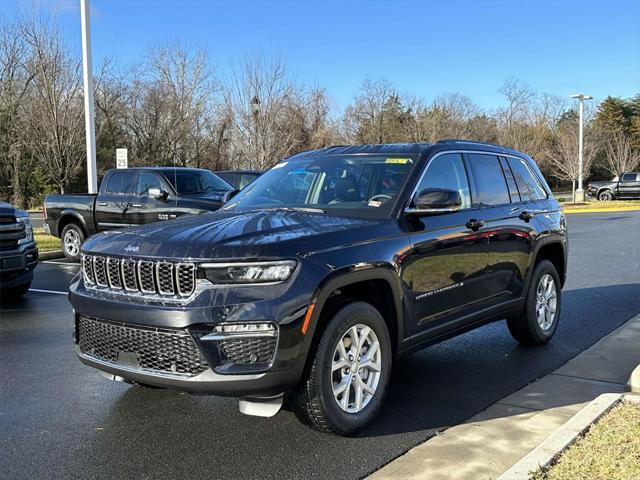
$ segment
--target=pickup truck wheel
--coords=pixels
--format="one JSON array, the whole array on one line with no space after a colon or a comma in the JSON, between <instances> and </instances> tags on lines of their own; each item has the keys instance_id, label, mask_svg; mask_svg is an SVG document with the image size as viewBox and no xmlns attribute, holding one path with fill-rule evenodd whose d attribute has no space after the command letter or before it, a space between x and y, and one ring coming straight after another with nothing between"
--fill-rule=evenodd
<instances>
[{"instance_id":1,"label":"pickup truck wheel","mask_svg":"<svg viewBox=\"0 0 640 480\"><path fill-rule=\"evenodd\" d=\"M613 196L612 192L608 190L603 190L605 191L601 191L598 195L598 200L602 201L604 202L613 200Z\"/></svg>"},{"instance_id":2,"label":"pickup truck wheel","mask_svg":"<svg viewBox=\"0 0 640 480\"><path fill-rule=\"evenodd\" d=\"M369 425L379 413L388 387L392 360L392 353L390 337L386 323L376 308L366 302L353 302L340 309L328 324L314 352L311 363L293 396L291 404L295 413L303 422L320 431L342 435L351 435Z\"/></svg>"},{"instance_id":3,"label":"pickup truck wheel","mask_svg":"<svg viewBox=\"0 0 640 480\"><path fill-rule=\"evenodd\" d=\"M535 266L527 294L524 308L521 315L513 317L507 319L507 324L510 332L514 339L524 345L541 345L549 341L556 331L561 310L561 282L555 266L549 260L542 260Z\"/></svg>"},{"instance_id":4,"label":"pickup truck wheel","mask_svg":"<svg viewBox=\"0 0 640 480\"><path fill-rule=\"evenodd\" d=\"M80 248L85 238L84 233L80 227L74 223L70 223L63 228L61 237L63 253L69 259L75 261L79 261L80 257Z\"/></svg>"}]
</instances>

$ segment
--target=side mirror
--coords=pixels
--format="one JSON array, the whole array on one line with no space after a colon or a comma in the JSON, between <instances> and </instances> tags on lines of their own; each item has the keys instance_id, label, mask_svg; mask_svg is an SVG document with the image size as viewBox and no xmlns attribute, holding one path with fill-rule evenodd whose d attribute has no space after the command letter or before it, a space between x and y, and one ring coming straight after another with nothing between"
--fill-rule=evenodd
<instances>
[{"instance_id":1,"label":"side mirror","mask_svg":"<svg viewBox=\"0 0 640 480\"><path fill-rule=\"evenodd\" d=\"M168 192L156 187L151 187L153 188L149 188L148 193L149 196L154 198L157 199L163 200L167 198L168 194Z\"/></svg>"},{"instance_id":2,"label":"side mirror","mask_svg":"<svg viewBox=\"0 0 640 480\"><path fill-rule=\"evenodd\" d=\"M235 190L232 190L227 192L223 195L222 202L224 204L231 200L234 196L240 192L239 188Z\"/></svg>"},{"instance_id":3,"label":"side mirror","mask_svg":"<svg viewBox=\"0 0 640 480\"><path fill-rule=\"evenodd\" d=\"M409 208L405 209L405 213L411 215L426 215L456 212L460 210L462 203L461 197L458 191L446 189L437 189L429 188L421 191L415 196L414 201L415 208Z\"/></svg>"}]
</instances>

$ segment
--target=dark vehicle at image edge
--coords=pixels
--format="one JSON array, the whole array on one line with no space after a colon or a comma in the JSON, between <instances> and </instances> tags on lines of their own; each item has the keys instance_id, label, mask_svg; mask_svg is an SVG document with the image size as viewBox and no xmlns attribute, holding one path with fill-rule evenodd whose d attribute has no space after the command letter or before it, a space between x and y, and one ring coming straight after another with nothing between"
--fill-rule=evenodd
<instances>
[{"instance_id":1,"label":"dark vehicle at image edge","mask_svg":"<svg viewBox=\"0 0 640 480\"><path fill-rule=\"evenodd\" d=\"M566 269L567 245L565 217L533 160L519 152L499 146L452 140L434 144L374 145L329 148L297 154L274 166L215 213L93 236L83 246L82 270L71 284L69 298L74 308L76 349L81 361L115 380L240 398L241 412L271 417L286 403L304 422L320 430L348 436L369 424L381 409L395 356L405 354L495 320L505 319L512 336L523 344L538 345L550 340L557 328Z\"/></svg>"},{"instance_id":2,"label":"dark vehicle at image edge","mask_svg":"<svg viewBox=\"0 0 640 480\"><path fill-rule=\"evenodd\" d=\"M640 199L640 172L628 172L622 174L621 178L617 177L610 181L593 181L588 183L587 190L588 195L592 196L601 201L606 201L628 199Z\"/></svg>"},{"instance_id":3,"label":"dark vehicle at image edge","mask_svg":"<svg viewBox=\"0 0 640 480\"><path fill-rule=\"evenodd\" d=\"M16 208L4 202L0 202L0 302L14 300L23 295L29 290L33 276L33 271L37 265L38 259L38 251L34 240L31 222L27 212Z\"/></svg>"},{"instance_id":4,"label":"dark vehicle at image edge","mask_svg":"<svg viewBox=\"0 0 640 480\"><path fill-rule=\"evenodd\" d=\"M61 238L63 252L68 259L79 260L80 247L87 237L102 231L174 219L186 214L198 214L217 210L236 191L233 187L209 170L179 167L143 167L141 168L115 169L107 171L101 183L98 194L76 194L50 195L45 198L44 207L46 232Z\"/></svg>"}]
</instances>

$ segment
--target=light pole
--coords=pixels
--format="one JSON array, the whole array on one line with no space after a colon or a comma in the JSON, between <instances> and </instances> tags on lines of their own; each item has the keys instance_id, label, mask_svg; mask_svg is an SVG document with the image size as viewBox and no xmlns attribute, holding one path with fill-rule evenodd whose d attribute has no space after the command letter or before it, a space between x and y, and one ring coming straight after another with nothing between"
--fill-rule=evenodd
<instances>
[{"instance_id":1,"label":"light pole","mask_svg":"<svg viewBox=\"0 0 640 480\"><path fill-rule=\"evenodd\" d=\"M258 162L258 166L261 167L261 156L259 151L258 140L258 123L261 105L260 98L256 94L250 101L250 105L253 117L253 126L254 144L255 154L256 158L249 161L253 162L254 160ZM255 168L255 166L251 164L251 168Z\"/></svg>"},{"instance_id":2,"label":"light pole","mask_svg":"<svg viewBox=\"0 0 640 480\"><path fill-rule=\"evenodd\" d=\"M593 98L592 96L581 94L572 94L571 98L579 99L579 159L578 186L576 192L576 196L575 201L582 202L584 201L584 192L582 187L583 183L583 120L584 100L589 100Z\"/></svg>"},{"instance_id":3,"label":"light pole","mask_svg":"<svg viewBox=\"0 0 640 480\"><path fill-rule=\"evenodd\" d=\"M83 61L83 76L86 140L88 193L97 193L96 151L95 140L95 131L94 112L93 87L90 30L90 21L89 0L80 0L81 14L82 45Z\"/></svg>"}]
</instances>

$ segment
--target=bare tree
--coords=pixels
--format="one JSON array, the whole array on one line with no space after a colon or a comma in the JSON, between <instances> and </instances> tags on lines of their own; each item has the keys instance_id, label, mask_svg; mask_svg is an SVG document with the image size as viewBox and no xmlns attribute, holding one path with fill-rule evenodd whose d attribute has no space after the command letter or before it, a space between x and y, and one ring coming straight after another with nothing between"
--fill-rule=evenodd
<instances>
[{"instance_id":1,"label":"bare tree","mask_svg":"<svg viewBox=\"0 0 640 480\"><path fill-rule=\"evenodd\" d=\"M231 74L226 83L225 98L228 115L232 120L232 130L231 134L232 150L231 154L236 165L252 168L264 169L268 168L293 151L296 145L294 132L288 126L285 121L290 106L297 93L297 88L287 73L285 62L279 55L269 55L262 52L252 52L246 54L237 64L232 65Z\"/></svg>"},{"instance_id":2,"label":"bare tree","mask_svg":"<svg viewBox=\"0 0 640 480\"><path fill-rule=\"evenodd\" d=\"M63 192L79 171L86 154L84 147L83 107L80 62L71 58L57 26L36 20L30 20L23 25L22 32L32 53L26 66L33 76L27 115L28 129L32 150L48 179Z\"/></svg>"},{"instance_id":3,"label":"bare tree","mask_svg":"<svg viewBox=\"0 0 640 480\"><path fill-rule=\"evenodd\" d=\"M553 175L562 180L570 181L572 185L572 199L575 204L575 198L576 182L580 175L579 162L579 151L578 134L576 129L563 129L557 133L555 140L555 147L553 153L549 155L547 165ZM596 149L594 143L587 138L583 145L583 169L582 174L585 178L589 174L595 157Z\"/></svg>"},{"instance_id":4,"label":"bare tree","mask_svg":"<svg viewBox=\"0 0 640 480\"><path fill-rule=\"evenodd\" d=\"M605 149L606 168L613 176L621 176L623 173L632 171L640 165L640 152L633 149L630 139L623 131L617 130L610 134L606 140Z\"/></svg>"}]
</instances>

